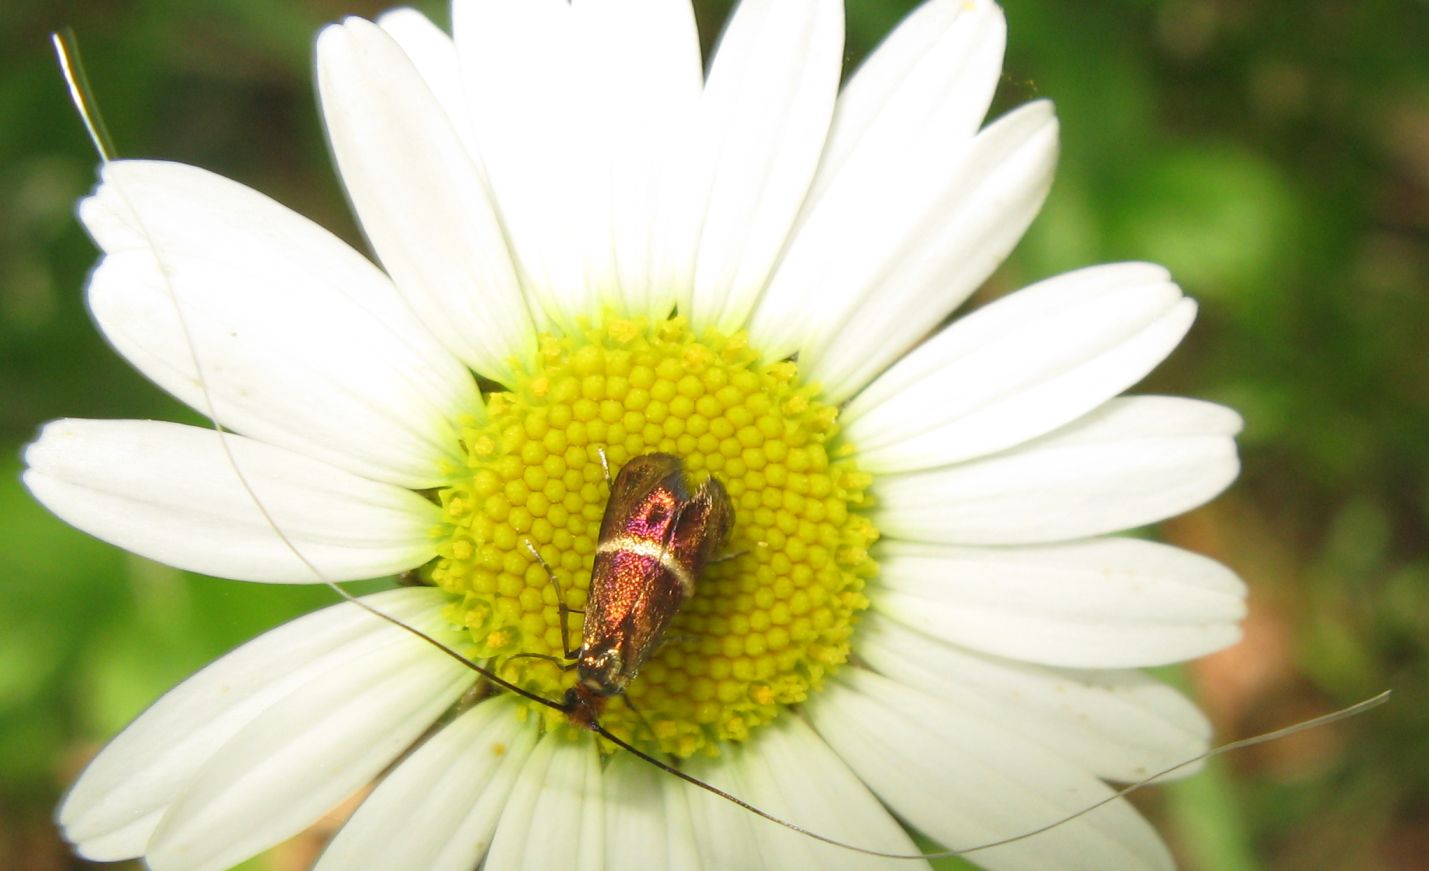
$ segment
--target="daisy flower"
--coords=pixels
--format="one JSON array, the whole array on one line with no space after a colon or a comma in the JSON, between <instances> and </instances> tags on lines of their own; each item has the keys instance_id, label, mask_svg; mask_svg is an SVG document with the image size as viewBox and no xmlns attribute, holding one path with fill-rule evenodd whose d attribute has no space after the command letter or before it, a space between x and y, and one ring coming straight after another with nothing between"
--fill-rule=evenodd
<instances>
[{"instance_id":1,"label":"daisy flower","mask_svg":"<svg viewBox=\"0 0 1429 871\"><path fill-rule=\"evenodd\" d=\"M679 456L693 483L712 475L727 489L735 517L727 558L708 566L654 656L600 720L611 732L782 818L864 848L916 854L910 828L954 849L1013 836L1048 824L1205 747L1209 727L1190 702L1136 669L1193 658L1236 640L1243 586L1214 561L1117 532L1159 521L1210 500L1236 476L1237 415L1213 404L1175 397L1117 397L1167 356L1190 326L1195 307L1157 265L1098 265L1041 282L941 326L1001 262L1037 212L1052 180L1058 126L1050 103L1038 100L983 125L1004 53L1004 16L987 0L930 0L910 15L840 90L844 14L838 0L743 0L704 73L692 8L677 0L457 0L451 37L411 10L329 26L316 42L320 104L339 172L380 269L319 227L254 191L199 169L167 162L111 161L79 214L104 254L87 287L97 324L128 362L228 432L155 421L57 420L27 449L25 483L66 521L139 554L187 570L252 582L316 584L404 573L413 583L364 600L545 698L560 699L574 677L535 655L562 656L557 593L534 549L559 579L569 608L583 606L607 492L604 469L656 451ZM321 857L318 868L675 868L910 867L827 845L776 826L610 747L553 711L493 686L424 640L345 602L275 629L222 658L165 695L102 751L65 798L58 820L80 854L100 861L142 856L154 869L223 869L293 835L374 780L378 783ZM971 857L988 868L1166 867L1169 851L1131 807L1119 800L1080 819Z\"/></svg>"}]
</instances>

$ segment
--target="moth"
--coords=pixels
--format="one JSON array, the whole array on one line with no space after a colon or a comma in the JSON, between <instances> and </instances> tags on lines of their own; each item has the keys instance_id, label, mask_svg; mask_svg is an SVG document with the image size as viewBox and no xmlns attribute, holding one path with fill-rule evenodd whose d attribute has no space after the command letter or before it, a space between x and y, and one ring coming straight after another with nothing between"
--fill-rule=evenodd
<instances>
[{"instance_id":1,"label":"moth","mask_svg":"<svg viewBox=\"0 0 1429 871\"><path fill-rule=\"evenodd\" d=\"M573 659L579 681L564 696L573 721L586 727L597 720L609 698L621 694L659 643L681 604L694 593L704 566L725 546L734 523L734 511L722 483L710 476L691 495L679 457L655 452L627 461L613 482L600 529L579 649L572 649L567 636L566 605L561 604L561 628L567 659Z\"/></svg>"}]
</instances>

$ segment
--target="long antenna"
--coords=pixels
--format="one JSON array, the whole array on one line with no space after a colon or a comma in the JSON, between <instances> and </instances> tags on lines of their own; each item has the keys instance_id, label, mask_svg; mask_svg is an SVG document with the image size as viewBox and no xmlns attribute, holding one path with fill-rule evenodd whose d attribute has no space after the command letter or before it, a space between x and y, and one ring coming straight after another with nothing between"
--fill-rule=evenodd
<instances>
[{"instance_id":1,"label":"long antenna","mask_svg":"<svg viewBox=\"0 0 1429 871\"><path fill-rule=\"evenodd\" d=\"M200 356L194 344L186 313L178 295L173 289L172 271L141 213L128 198L122 185L110 180L118 196L125 200L134 219L134 227L147 241L165 285L170 290L169 298L178 321L188 356L196 373L203 406L200 410L208 419L218 436L225 459L248 498L283 545L315 578L335 592L338 596L377 617L431 644L451 658L474 670L500 687L555 710L566 711L565 706L526 690L475 663L448 645L385 613L344 589L323 574L280 527L254 489L232 450L228 432L218 419L213 398ZM84 74L74 33L68 29L52 34L52 40L68 89L103 164L112 162L115 152L92 95L92 90Z\"/></svg>"},{"instance_id":2,"label":"long antenna","mask_svg":"<svg viewBox=\"0 0 1429 871\"><path fill-rule=\"evenodd\" d=\"M907 854L888 852L856 846L818 833L776 816L711 784L705 782L636 747L607 731L598 723L593 723L590 729L622 749L691 784L732 803L766 820L824 843L868 855L892 859L931 859L961 856L1021 841L1075 820L1179 770L1202 761L1237 750L1276 740L1299 732L1324 726L1350 718L1387 702L1393 691L1386 690L1376 696L1330 713L1269 732L1223 744L1194 757L1182 761L1126 786L1093 804L1034 829L994 841L959 848L927 853Z\"/></svg>"},{"instance_id":3,"label":"long antenna","mask_svg":"<svg viewBox=\"0 0 1429 871\"><path fill-rule=\"evenodd\" d=\"M1183 768L1220 755L1347 719L1387 702L1392 692L1387 691L1332 713L1266 733L1220 745L1127 786L1096 803L1030 831L987 843L930 853L903 854L872 850L828 837L781 818L696 777L614 735L593 719L588 728L623 750L688 783L782 827L833 846L876 857L913 860L960 856L1024 840L1070 822ZM147 240L170 297L201 392L202 410L217 434L227 463L247 496L286 549L317 579L344 600L423 640L501 688L554 710L571 715L572 708L524 689L472 661L453 648L365 602L325 576L280 527L257 494L233 453L228 432L217 418L213 397L179 296L173 289L172 271L139 212L125 194L122 185L114 183L114 190L129 206L137 231ZM95 102L81 62L76 38L68 28L52 34L52 41L67 87L102 163L108 165L117 155Z\"/></svg>"}]
</instances>

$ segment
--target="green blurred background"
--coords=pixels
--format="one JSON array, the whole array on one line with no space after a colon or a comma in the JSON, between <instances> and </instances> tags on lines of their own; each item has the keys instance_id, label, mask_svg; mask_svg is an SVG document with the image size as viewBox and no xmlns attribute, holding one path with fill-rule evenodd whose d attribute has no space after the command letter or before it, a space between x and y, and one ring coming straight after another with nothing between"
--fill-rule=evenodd
<instances>
[{"instance_id":1,"label":"green blurred background","mask_svg":"<svg viewBox=\"0 0 1429 871\"><path fill-rule=\"evenodd\" d=\"M1394 688L1396 700L1363 718L1220 759L1207 774L1142 801L1189 869L1429 868L1429 547L1429 359L1429 6L1422 2L1154 0L1006 0L1011 42L998 106L1054 98L1063 122L1062 164L1046 211L986 293L992 295L1066 269L1109 260L1145 259L1168 264L1202 309L1189 341L1140 390L1186 393L1232 404L1246 416L1241 482L1213 504L1163 527L1161 536L1232 565L1252 587L1246 642L1170 676L1194 687L1224 737L1241 737ZM194 418L122 364L98 336L82 303L82 285L96 255L73 216L74 202L94 183L95 159L56 73L46 34L64 23L77 30L101 105L122 155L173 158L244 180L353 240L358 238L328 160L310 85L312 35L321 24L349 13L372 17L386 5L367 0L91 0L67 3L7 0L0 12L0 868L79 867L49 821L58 795L90 754L160 692L223 651L292 615L332 602L329 591L215 583L130 557L68 528L36 506L17 482L19 450L43 421L62 416ZM914 3L910 0L848 0L850 60L860 59ZM310 835L253 860L252 869L302 868L318 840ZM698 3L707 40L728 12L728 1ZM422 8L445 23L441 3Z\"/></svg>"}]
</instances>

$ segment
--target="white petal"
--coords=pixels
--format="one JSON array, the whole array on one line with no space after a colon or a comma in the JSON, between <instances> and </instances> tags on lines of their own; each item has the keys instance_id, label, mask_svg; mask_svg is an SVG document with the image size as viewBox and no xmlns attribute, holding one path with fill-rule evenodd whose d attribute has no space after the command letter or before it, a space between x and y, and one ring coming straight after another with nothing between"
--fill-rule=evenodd
<instances>
[{"instance_id":1,"label":"white petal","mask_svg":"<svg viewBox=\"0 0 1429 871\"><path fill-rule=\"evenodd\" d=\"M477 153L475 133L461 75L456 49L451 37L420 12L410 8L399 8L382 14L376 20L377 25L397 42L440 105L475 161Z\"/></svg>"},{"instance_id":2,"label":"white petal","mask_svg":"<svg viewBox=\"0 0 1429 871\"><path fill-rule=\"evenodd\" d=\"M861 848L910 855L920 852L900 825L886 811L852 771L835 755L818 735L796 717L786 716L760 731L748 746L721 751L729 760L707 770L717 786L729 778L726 767L738 768L739 792L732 784L726 788L734 795L775 816L813 832ZM750 814L757 849L769 868L908 868L907 860L883 859L828 844ZM723 801L709 794L691 801Z\"/></svg>"},{"instance_id":3,"label":"white petal","mask_svg":"<svg viewBox=\"0 0 1429 871\"><path fill-rule=\"evenodd\" d=\"M164 422L63 420L49 423L26 452L25 484L51 511L78 528L145 557L188 570L243 580L313 583L378 577L421 565L436 555L432 530L441 520L437 506L412 491L362 478L291 451L216 430Z\"/></svg>"},{"instance_id":4,"label":"white petal","mask_svg":"<svg viewBox=\"0 0 1429 871\"><path fill-rule=\"evenodd\" d=\"M676 150L699 102L704 79L695 16L688 0L625 0L617 3L583 0L572 5L577 75L572 85L579 93L575 108L580 112L581 148L574 156L580 193L574 204L586 212L578 224L584 257L586 290L616 310L662 318L668 316L675 303L675 289L655 277L657 216L660 188L675 169ZM589 316L595 314L588 301L575 303Z\"/></svg>"},{"instance_id":5,"label":"white petal","mask_svg":"<svg viewBox=\"0 0 1429 871\"><path fill-rule=\"evenodd\" d=\"M684 184L676 192L685 209L673 216L670 283L687 294L680 306L697 327L731 331L742 328L780 252L811 183L827 134L838 90L843 44L843 13L838 0L744 0L734 12L719 45L689 144ZM675 254L681 234L696 242L689 258Z\"/></svg>"},{"instance_id":6,"label":"white petal","mask_svg":"<svg viewBox=\"0 0 1429 871\"><path fill-rule=\"evenodd\" d=\"M1231 410L1210 403L1172 397L1133 397L1112 400L1070 425L999 455L941 469L877 477L875 487L879 505L874 519L886 537L957 544L1005 544L1061 541L1146 525L1183 512L1209 501L1234 479L1239 469L1233 437L1241 428L1240 418Z\"/></svg>"},{"instance_id":7,"label":"white petal","mask_svg":"<svg viewBox=\"0 0 1429 871\"><path fill-rule=\"evenodd\" d=\"M1057 821L1112 794L1109 788L1083 769L994 722L964 710L937 695L923 693L856 668L844 668L835 682L805 707L819 733L894 813L950 849L963 849L1022 834ZM1053 868L1120 869L1171 868L1171 858L1153 829L1122 799L1039 835L968 855L969 860L989 869L1039 869Z\"/></svg>"},{"instance_id":8,"label":"white petal","mask_svg":"<svg viewBox=\"0 0 1429 871\"><path fill-rule=\"evenodd\" d=\"M599 871L603 866L603 802L601 796L601 772L593 740L583 738L573 741L566 737L549 733L539 742L526 763L503 810L501 820L484 867L536 871L552 868Z\"/></svg>"},{"instance_id":9,"label":"white petal","mask_svg":"<svg viewBox=\"0 0 1429 871\"><path fill-rule=\"evenodd\" d=\"M419 316L448 349L471 368L500 382L511 383L514 365L532 360L537 339L504 233L483 180L452 121L397 43L377 26L360 18L325 28L317 43L318 86L329 138L346 187L366 233L383 264Z\"/></svg>"},{"instance_id":10,"label":"white petal","mask_svg":"<svg viewBox=\"0 0 1429 871\"><path fill-rule=\"evenodd\" d=\"M607 309L664 318L674 305L675 288L656 278L658 204L700 97L703 81L696 21L688 0L628 0L620 3L578 2L566 10L533 3L519 9L488 0L456 6L458 38L480 121L480 146L491 170L532 288L554 320L568 328ZM517 87L526 95L519 104L510 82L512 65L531 63L534 55L542 69L528 70Z\"/></svg>"},{"instance_id":11,"label":"white petal","mask_svg":"<svg viewBox=\"0 0 1429 871\"><path fill-rule=\"evenodd\" d=\"M582 114L574 84L580 75L568 0L457 0L453 4L454 37L479 152L529 295L541 304L537 327L547 315L568 328L595 303L584 280L581 220L587 211L580 201L588 183L579 175L579 157L587 135L577 123Z\"/></svg>"},{"instance_id":12,"label":"white petal","mask_svg":"<svg viewBox=\"0 0 1429 871\"><path fill-rule=\"evenodd\" d=\"M477 867L486 853L506 802L536 742L537 730L521 718L514 696L506 695L482 702L446 726L384 778L324 851L315 871L347 869L398 868L463 871Z\"/></svg>"},{"instance_id":13,"label":"white petal","mask_svg":"<svg viewBox=\"0 0 1429 871\"><path fill-rule=\"evenodd\" d=\"M922 139L950 144L971 139L981 126L1001 75L1006 36L1006 24L1001 8L987 0L931 0L914 9L884 40L853 75L839 97L834 120L811 198L821 194L825 185L842 175L850 160L873 160L872 155L885 156L898 140Z\"/></svg>"},{"instance_id":14,"label":"white petal","mask_svg":"<svg viewBox=\"0 0 1429 871\"><path fill-rule=\"evenodd\" d=\"M861 276L873 270L928 219L921 212L943 184L958 180L958 159L978 130L1000 75L1006 28L1000 8L982 0L935 0L918 7L866 61L839 96L828 142L789 247L751 321L752 341L770 358L783 358L800 348L819 319L837 317L829 308L827 283L840 281L839 274L849 269ZM845 306L854 303L853 288L846 288Z\"/></svg>"},{"instance_id":15,"label":"white petal","mask_svg":"<svg viewBox=\"0 0 1429 871\"><path fill-rule=\"evenodd\" d=\"M1019 108L983 130L962 154L903 161L912 166L928 166L931 160L952 165L953 171L886 187L869 185L870 190L837 206L864 217L856 234L830 235L825 243L808 242L824 259L811 267L821 273L806 282L811 326L799 358L810 380L822 383L829 401L841 401L852 395L924 337L981 285L1012 249L1037 212L1049 188L1056 159L1058 126L1050 102L1040 101ZM825 197L826 208L833 208L834 190Z\"/></svg>"},{"instance_id":16,"label":"white petal","mask_svg":"<svg viewBox=\"0 0 1429 871\"><path fill-rule=\"evenodd\" d=\"M213 755L179 796L155 832L146 860L156 871L224 869L299 832L378 775L407 748L472 684L472 672L422 639L405 634L384 648L354 656L303 683L246 725Z\"/></svg>"},{"instance_id":17,"label":"white petal","mask_svg":"<svg viewBox=\"0 0 1429 871\"><path fill-rule=\"evenodd\" d=\"M480 400L469 372L434 342L383 274L326 231L250 189L197 168L163 162L115 161L104 165L104 184L80 206L81 218L107 254L93 275L88 289L90 306L107 337L127 359L164 389L233 430L298 451L368 477L417 488L440 484L443 464L462 464L455 423L462 415L480 413Z\"/></svg>"},{"instance_id":18,"label":"white petal","mask_svg":"<svg viewBox=\"0 0 1429 871\"><path fill-rule=\"evenodd\" d=\"M293 690L372 651L386 650L410 637L406 632L346 602L301 618L265 634L206 667L167 693L106 746L75 783L59 809L58 819L66 835L88 859L107 861L142 855L163 813L188 785L198 770L237 732ZM365 601L396 619L432 634L443 632L438 612L448 597L435 589L405 588L365 597Z\"/></svg>"},{"instance_id":19,"label":"white petal","mask_svg":"<svg viewBox=\"0 0 1429 871\"><path fill-rule=\"evenodd\" d=\"M778 867L764 860L758 827L769 824L743 808L698 788L691 787L684 792L697 835L696 841L701 867L708 869L774 869ZM686 763L686 770L694 776L740 798L750 790L743 777L743 766L733 763L722 749L721 757L712 760L695 758Z\"/></svg>"},{"instance_id":20,"label":"white petal","mask_svg":"<svg viewBox=\"0 0 1429 871\"><path fill-rule=\"evenodd\" d=\"M1087 269L1049 280L1024 291L1046 302L1033 308L1015 294L961 320L903 358L852 401L841 418L849 440L858 446L860 467L875 474L939 466L1001 451L1069 423L1136 383L1171 352L1189 328L1196 309L1161 268L1144 264L1124 264ZM997 309L1014 306L1018 316L1003 316ZM979 321L993 318L997 326L987 329Z\"/></svg>"},{"instance_id":21,"label":"white petal","mask_svg":"<svg viewBox=\"0 0 1429 871\"><path fill-rule=\"evenodd\" d=\"M858 645L860 659L874 669L899 682L945 698L949 702L1000 723L1103 778L1134 782L1205 752L1211 726L1193 704L1175 690L1137 670L1078 670L1035 666L976 653L941 642L876 613L868 613L860 622ZM1176 778L1193 774L1200 765L1178 770Z\"/></svg>"},{"instance_id":22,"label":"white petal","mask_svg":"<svg viewBox=\"0 0 1429 871\"><path fill-rule=\"evenodd\" d=\"M1170 547L1140 540L1110 538L1056 545L1010 549L964 548L889 542L880 559L882 573L874 605L880 612L950 642L1010 658L1059 666L1108 668L1158 665L1192 658L1230 645L1241 637L1237 623L1244 615L1244 589L1237 577L1216 562Z\"/></svg>"},{"instance_id":23,"label":"white petal","mask_svg":"<svg viewBox=\"0 0 1429 871\"><path fill-rule=\"evenodd\" d=\"M604 868L611 869L658 868L681 871L700 867L695 847L696 837L685 796L689 786L628 753L617 752L608 762L601 776L604 793Z\"/></svg>"},{"instance_id":24,"label":"white petal","mask_svg":"<svg viewBox=\"0 0 1429 871\"><path fill-rule=\"evenodd\" d=\"M966 548L888 541L881 552L877 595L871 596L878 611L944 640L1001 656L1052 665L1101 668L1153 666L1193 658L1230 645L1240 638L1238 621L1245 616L1244 586L1232 572L1214 561L1170 546L1135 539L1103 538L1053 545L1006 548Z\"/></svg>"}]
</instances>

